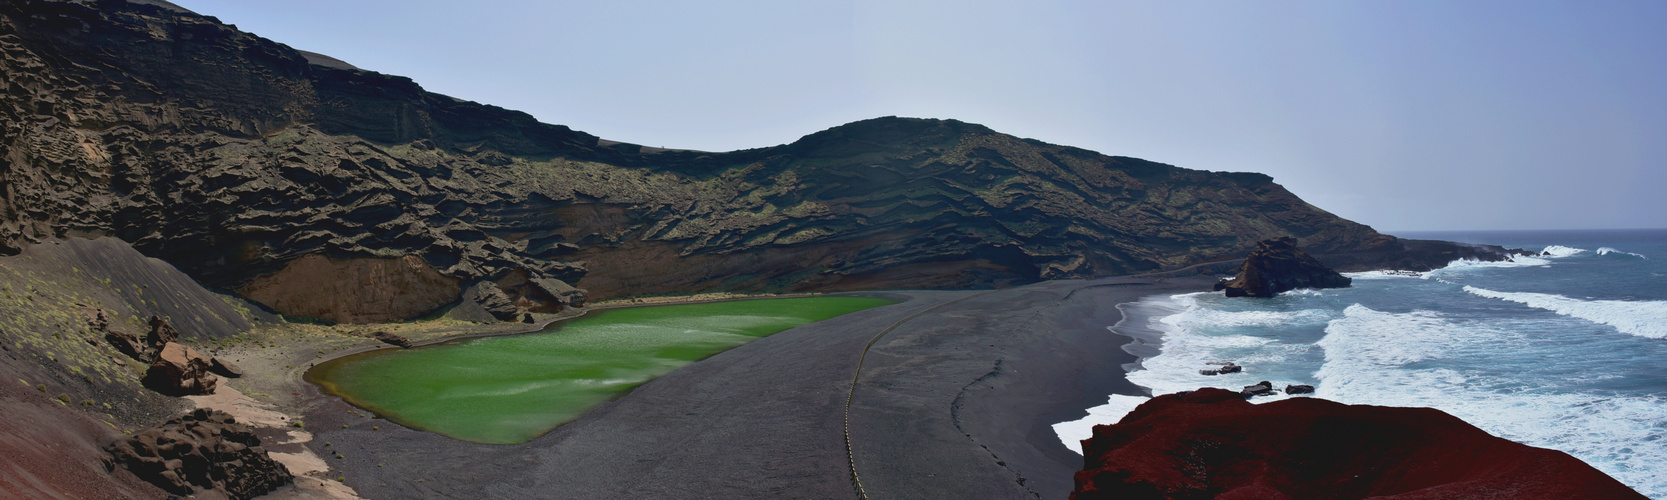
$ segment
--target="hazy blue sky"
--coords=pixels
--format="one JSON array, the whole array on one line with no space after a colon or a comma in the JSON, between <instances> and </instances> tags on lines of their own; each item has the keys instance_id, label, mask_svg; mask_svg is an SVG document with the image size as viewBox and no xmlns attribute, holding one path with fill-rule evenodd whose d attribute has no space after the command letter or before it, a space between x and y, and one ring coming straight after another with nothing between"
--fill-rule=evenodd
<instances>
[{"instance_id":1,"label":"hazy blue sky","mask_svg":"<svg viewBox=\"0 0 1667 500\"><path fill-rule=\"evenodd\" d=\"M329 54L366 69L411 77L431 91L514 109L607 138L655 146L716 150L771 146L850 121L886 115L961 119L1019 136L1198 169L1264 172L1314 205L1383 230L1667 227L1667 48L1667 1L1147 1L732 1L318 1L174 0L181 5L299 49Z\"/></svg>"}]
</instances>

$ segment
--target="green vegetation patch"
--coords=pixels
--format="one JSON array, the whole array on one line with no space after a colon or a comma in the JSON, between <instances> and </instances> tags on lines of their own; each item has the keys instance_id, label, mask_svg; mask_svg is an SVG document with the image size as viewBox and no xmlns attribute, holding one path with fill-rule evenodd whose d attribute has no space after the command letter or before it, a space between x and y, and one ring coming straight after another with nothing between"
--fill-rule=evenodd
<instances>
[{"instance_id":1,"label":"green vegetation patch","mask_svg":"<svg viewBox=\"0 0 1667 500\"><path fill-rule=\"evenodd\" d=\"M332 360L308 371L305 378L332 394L405 425L475 442L509 444L531 440L578 416L584 411L677 368L747 342L804 324L894 302L883 299L860 297L812 297L644 307L601 311L555 325L538 333L462 340L407 350L383 350Z\"/></svg>"}]
</instances>

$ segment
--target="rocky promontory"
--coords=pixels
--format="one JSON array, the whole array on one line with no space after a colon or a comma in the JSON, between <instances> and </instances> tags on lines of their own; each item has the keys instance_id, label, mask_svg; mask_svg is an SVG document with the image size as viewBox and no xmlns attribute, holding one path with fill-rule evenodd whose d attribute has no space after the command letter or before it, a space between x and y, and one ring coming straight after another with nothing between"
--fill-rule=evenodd
<instances>
[{"instance_id":1,"label":"rocky promontory","mask_svg":"<svg viewBox=\"0 0 1667 500\"><path fill-rule=\"evenodd\" d=\"M1261 241L1238 268L1236 276L1229 280L1224 280L1215 286L1215 290L1225 290L1228 297L1270 297L1286 291L1301 288L1342 288L1350 286L1352 281L1299 249L1294 238L1285 237Z\"/></svg>"},{"instance_id":2,"label":"rocky promontory","mask_svg":"<svg viewBox=\"0 0 1667 500\"><path fill-rule=\"evenodd\" d=\"M1531 447L1495 437L1437 409L1348 405L1307 397L1260 404L1248 403L1241 394L1221 389L1202 389L1192 392L1160 396L1142 404L1115 425L1095 426L1093 437L1083 441L1085 469L1077 474L1073 499L1320 498L1384 498L1641 499L1645 497L1581 461L1559 451Z\"/></svg>"}]
</instances>

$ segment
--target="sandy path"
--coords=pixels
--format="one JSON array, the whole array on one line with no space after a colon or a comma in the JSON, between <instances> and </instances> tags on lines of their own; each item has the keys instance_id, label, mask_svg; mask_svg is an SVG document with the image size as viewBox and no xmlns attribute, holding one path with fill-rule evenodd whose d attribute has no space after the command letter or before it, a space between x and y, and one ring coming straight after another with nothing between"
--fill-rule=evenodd
<instances>
[{"instance_id":1,"label":"sandy path","mask_svg":"<svg viewBox=\"0 0 1667 500\"><path fill-rule=\"evenodd\" d=\"M221 386L212 395L190 396L185 397L198 407L219 410L231 415L239 422L264 431L263 443L274 460L284 465L296 479L292 484L261 497L267 499L362 499L352 488L331 478L328 463L304 445L313 440L313 434L302 429L292 426L288 415L279 411L272 405L258 401L229 386ZM270 439L275 434L283 437Z\"/></svg>"}]
</instances>

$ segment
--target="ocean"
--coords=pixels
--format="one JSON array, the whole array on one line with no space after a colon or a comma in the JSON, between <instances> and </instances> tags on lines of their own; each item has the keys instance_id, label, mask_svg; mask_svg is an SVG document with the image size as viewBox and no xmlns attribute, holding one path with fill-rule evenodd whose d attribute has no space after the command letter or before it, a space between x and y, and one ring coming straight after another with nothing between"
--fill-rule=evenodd
<instances>
[{"instance_id":1,"label":"ocean","mask_svg":"<svg viewBox=\"0 0 1667 500\"><path fill-rule=\"evenodd\" d=\"M1667 230L1569 231L1400 233L1402 237L1494 244L1546 254L1503 262L1455 262L1442 269L1423 273L1351 272L1352 288L1293 291L1272 299L1225 298L1220 292L1148 297L1139 302L1121 305L1125 319L1109 329L1136 339L1124 348L1142 359L1129 367L1129 380L1159 395L1213 386L1235 390L1265 380L1282 389L1288 384L1314 385L1318 397L1351 404L1429 407L1443 410L1495 435L1526 444L1565 451L1652 498L1667 498L1667 257ZM1089 409L1089 418L1054 426L1066 445L1075 450L1093 424L1114 422L1147 398L1113 395L1107 405ZM1208 376L1198 373L1213 361L1230 361L1245 367L1242 373ZM1292 396L1256 397L1258 404Z\"/></svg>"}]
</instances>

